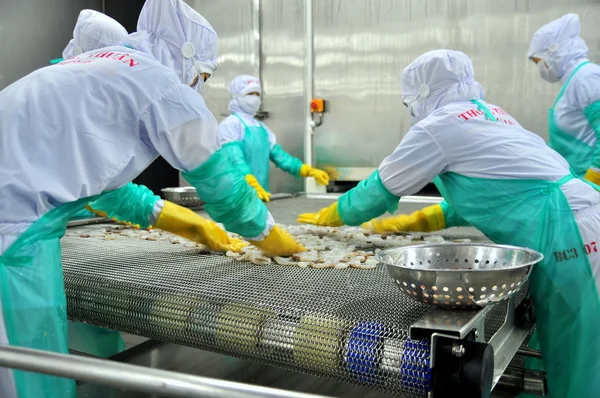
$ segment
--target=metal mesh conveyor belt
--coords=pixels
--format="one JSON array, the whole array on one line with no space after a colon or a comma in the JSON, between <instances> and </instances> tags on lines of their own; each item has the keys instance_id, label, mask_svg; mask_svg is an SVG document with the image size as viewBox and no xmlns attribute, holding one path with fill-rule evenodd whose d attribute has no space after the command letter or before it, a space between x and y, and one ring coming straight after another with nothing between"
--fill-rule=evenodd
<instances>
[{"instance_id":1,"label":"metal mesh conveyor belt","mask_svg":"<svg viewBox=\"0 0 600 398\"><path fill-rule=\"evenodd\" d=\"M70 319L94 324L159 340L215 351L290 369L360 384L405 396L424 396L428 375L426 369L428 346L407 340L410 326L434 308L406 298L397 291L382 266L372 270L305 269L274 264L262 266L236 261L221 255L199 254L196 250L162 241L144 241L127 237L105 240L64 237L62 241L64 274ZM295 199L275 201L269 207L278 222L291 223L299 212L315 211L329 204L327 200ZM470 229L451 229L451 237L469 237L475 240L485 240L482 235ZM502 319L502 312L494 311L493 317ZM412 211L401 205L401 211Z\"/></svg>"}]
</instances>

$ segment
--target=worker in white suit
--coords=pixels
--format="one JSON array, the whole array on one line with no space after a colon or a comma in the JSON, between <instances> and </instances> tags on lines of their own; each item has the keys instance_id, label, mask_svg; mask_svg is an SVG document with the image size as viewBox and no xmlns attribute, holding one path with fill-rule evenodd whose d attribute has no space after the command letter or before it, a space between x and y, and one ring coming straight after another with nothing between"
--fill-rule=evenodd
<instances>
[{"instance_id":1,"label":"worker in white suit","mask_svg":"<svg viewBox=\"0 0 600 398\"><path fill-rule=\"evenodd\" d=\"M220 151L217 122L198 93L205 80L216 68L217 38L215 31L206 20L181 0L147 0L140 15L137 32L129 36L122 45L91 51L31 73L0 92L0 301L0 343L67 353L66 322L66 303L63 283L59 240L70 216L92 202L111 201L111 195L120 197L114 207L105 207L107 215L146 227L152 224L159 228L175 223L187 215L168 209L169 203L150 196L143 201L128 201L115 193L138 175L160 155L183 173L205 202L208 213L228 229L241 235L269 254L288 255L304 249L278 227L262 202ZM8 369L0 369L0 397L75 397L75 383L71 380ZM196 241L208 244L237 245L213 221L205 220L188 231Z\"/></svg>"},{"instance_id":2,"label":"worker in white suit","mask_svg":"<svg viewBox=\"0 0 600 398\"><path fill-rule=\"evenodd\" d=\"M316 182L326 186L329 182L329 177L327 173L303 163L300 159L293 157L278 144L275 134L262 122L256 119L255 116L261 105L262 88L258 78L248 75L239 75L232 80L229 87L231 98L229 105L230 115L219 124L219 135L220 143L229 154L232 161L251 187L255 189L259 198L264 201L268 202L271 196L269 184L269 166L271 161L280 169L296 177L314 177Z\"/></svg>"},{"instance_id":3,"label":"worker in white suit","mask_svg":"<svg viewBox=\"0 0 600 398\"><path fill-rule=\"evenodd\" d=\"M549 145L567 159L575 173L596 184L600 184L600 67L588 59L588 48L585 42L580 36L580 22L577 14L568 14L543 26L533 36L527 58L536 63L541 77L548 82L561 84L561 89L548 113L549 135Z\"/></svg>"},{"instance_id":4,"label":"worker in white suit","mask_svg":"<svg viewBox=\"0 0 600 398\"><path fill-rule=\"evenodd\" d=\"M377 171L342 196L337 202L315 214L302 214L299 222L330 226L359 225L386 212L395 212L400 196L415 194L433 179L445 200L441 205L434 205L412 214L374 220L364 226L379 232L433 231L456 225L473 225L495 243L529 247L544 254L544 260L535 266L530 279L531 292L535 305L538 334L551 395L555 397L597 397L600 390L600 335L600 299L597 291L600 281L600 253L594 248L600 234L600 195L596 186L575 175L566 160L547 145L542 138L526 130L503 108L483 101L483 88L474 78L473 64L465 53L448 50L436 50L420 56L403 71L402 78L403 101L414 124L393 153L383 160Z\"/></svg>"}]
</instances>

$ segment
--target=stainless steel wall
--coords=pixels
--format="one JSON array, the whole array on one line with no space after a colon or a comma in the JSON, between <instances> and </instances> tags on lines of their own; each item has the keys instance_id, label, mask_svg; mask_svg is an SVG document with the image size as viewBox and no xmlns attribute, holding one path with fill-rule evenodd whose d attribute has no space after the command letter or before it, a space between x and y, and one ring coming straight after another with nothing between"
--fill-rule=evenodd
<instances>
[{"instance_id":1,"label":"stainless steel wall","mask_svg":"<svg viewBox=\"0 0 600 398\"><path fill-rule=\"evenodd\" d=\"M590 59L600 63L600 31L597 25L600 15L600 0L523 0L507 1L485 0L314 0L315 95L328 99L330 107L322 126L316 129L315 141L316 164L340 166L347 179L353 175L364 176L394 149L411 125L401 100L400 79L401 70L420 54L434 49L447 48L464 51L473 58L477 79L485 87L487 100L501 106L509 112L525 127L547 138L547 111L559 89L558 85L547 84L538 76L536 68L526 57L531 36L542 25L569 12L579 13L582 24L582 35L590 48ZM364 168L361 174L354 168Z\"/></svg>"},{"instance_id":2,"label":"stainless steel wall","mask_svg":"<svg viewBox=\"0 0 600 398\"><path fill-rule=\"evenodd\" d=\"M486 89L486 99L505 108L525 127L547 139L547 111L560 87L547 83L538 76L536 68L526 57L531 36L542 25L569 12L579 13L582 24L582 36L587 42L592 60L600 63L600 31L596 24L600 17L600 0L518 0L512 1L478 0L313 0L314 46L314 95L327 99L329 106L322 125L315 129L315 163L320 166L332 165L340 169L344 179L360 179L369 174L396 146L410 127L410 122L401 100L400 73L418 55L433 49L448 48L464 51L472 57L478 79ZM303 68L306 64L303 39L304 9L305 0L199 0L189 2L213 24L220 37L219 68L207 85L204 94L208 104L218 118L226 114L228 101L227 86L230 79L240 73L257 73L261 69L264 89L264 109L271 114L266 122L275 132L280 143L293 155L302 157L304 96ZM272 188L273 192L301 190L301 183L279 171L272 171ZM256 44L255 7L260 2L260 30L261 46L260 69Z\"/></svg>"},{"instance_id":3,"label":"stainless steel wall","mask_svg":"<svg viewBox=\"0 0 600 398\"><path fill-rule=\"evenodd\" d=\"M73 29L80 11L85 8L102 10L102 0L54 0L50 1L30 0L0 0L0 90L29 73L41 67L48 65L50 59L60 58L63 50L72 36Z\"/></svg>"},{"instance_id":4,"label":"stainless steel wall","mask_svg":"<svg viewBox=\"0 0 600 398\"><path fill-rule=\"evenodd\" d=\"M269 113L269 118L264 121L277 136L277 140L290 154L303 158L304 104L304 92L303 71L304 65L303 20L303 0L187 0L186 2L205 17L213 26L219 35L219 48L218 69L208 81L203 90L203 94L208 106L219 121L228 115L228 105L229 101L228 86L231 79L240 74L261 75L263 88L263 110ZM272 167L271 172L271 192L292 192L301 190L302 182ZM260 28L257 24L257 16L261 19ZM182 179L181 185L187 185Z\"/></svg>"}]
</instances>

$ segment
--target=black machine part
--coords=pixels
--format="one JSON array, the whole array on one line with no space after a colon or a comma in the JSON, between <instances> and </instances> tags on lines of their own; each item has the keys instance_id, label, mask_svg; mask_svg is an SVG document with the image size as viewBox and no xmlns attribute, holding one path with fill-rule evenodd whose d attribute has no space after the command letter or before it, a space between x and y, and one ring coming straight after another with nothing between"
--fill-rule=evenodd
<instances>
[{"instance_id":1,"label":"black machine part","mask_svg":"<svg viewBox=\"0 0 600 398\"><path fill-rule=\"evenodd\" d=\"M489 344L468 340L458 340L447 338L439 338L435 348L435 363L432 370L433 396L437 398L455 397L468 398L490 398L492 388L494 368L494 354L493 349Z\"/></svg>"}]
</instances>

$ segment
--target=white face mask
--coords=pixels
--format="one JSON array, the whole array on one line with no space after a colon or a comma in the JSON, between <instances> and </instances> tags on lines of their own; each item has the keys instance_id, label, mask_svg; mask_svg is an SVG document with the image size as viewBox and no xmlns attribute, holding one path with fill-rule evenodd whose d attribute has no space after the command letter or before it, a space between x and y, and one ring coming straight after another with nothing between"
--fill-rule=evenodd
<instances>
[{"instance_id":1,"label":"white face mask","mask_svg":"<svg viewBox=\"0 0 600 398\"><path fill-rule=\"evenodd\" d=\"M417 110L417 106L418 106L417 100L418 96L414 97L405 97L404 99L404 103L407 107L408 112L411 119L411 124L414 125L419 122Z\"/></svg>"},{"instance_id":2,"label":"white face mask","mask_svg":"<svg viewBox=\"0 0 600 398\"><path fill-rule=\"evenodd\" d=\"M422 111L424 102L429 95L431 90L428 84L422 84L419 88L417 96L407 96L403 97L403 101L408 108L408 111L411 118L411 124L414 125L420 121L422 117ZM420 101L416 101L420 98L423 99Z\"/></svg>"},{"instance_id":3,"label":"white face mask","mask_svg":"<svg viewBox=\"0 0 600 398\"><path fill-rule=\"evenodd\" d=\"M545 60L541 59L537 64L539 73L542 78L543 79L548 82L553 83L558 82L561 78L555 74L554 69L553 69L549 67Z\"/></svg>"},{"instance_id":4,"label":"white face mask","mask_svg":"<svg viewBox=\"0 0 600 398\"><path fill-rule=\"evenodd\" d=\"M250 115L255 115L260 108L261 104L261 100L260 96L252 95L245 95L237 98L238 105L239 105L242 111Z\"/></svg>"}]
</instances>

